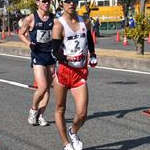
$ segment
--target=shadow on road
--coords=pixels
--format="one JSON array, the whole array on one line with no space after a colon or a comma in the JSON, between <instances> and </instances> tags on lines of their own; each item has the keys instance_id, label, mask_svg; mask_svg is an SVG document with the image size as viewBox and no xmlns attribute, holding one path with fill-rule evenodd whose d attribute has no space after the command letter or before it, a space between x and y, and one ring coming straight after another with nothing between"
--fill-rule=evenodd
<instances>
[{"instance_id":1,"label":"shadow on road","mask_svg":"<svg viewBox=\"0 0 150 150\"><path fill-rule=\"evenodd\" d=\"M123 110L117 110L113 111L99 112L94 112L94 113L87 116L87 120L88 120L101 117L114 116L116 116L116 118L122 118L127 114L133 112L139 111L142 110L142 111L146 109L149 109L150 107L141 107L137 108ZM66 119L66 122L71 123L73 120L73 118L70 118Z\"/></svg>"},{"instance_id":2,"label":"shadow on road","mask_svg":"<svg viewBox=\"0 0 150 150\"><path fill-rule=\"evenodd\" d=\"M138 138L140 139L132 139L124 141L120 141L112 143L104 144L105 145L96 146L83 149L85 150L109 150L107 149L112 150L129 150L140 146L144 144L150 144L150 136L145 136L147 137ZM114 148L117 147L118 147L119 145L119 148Z\"/></svg>"},{"instance_id":3,"label":"shadow on road","mask_svg":"<svg viewBox=\"0 0 150 150\"><path fill-rule=\"evenodd\" d=\"M125 85L134 84L138 84L138 82L134 82L122 81L116 81L112 82L107 82L107 84L116 84Z\"/></svg>"},{"instance_id":4,"label":"shadow on road","mask_svg":"<svg viewBox=\"0 0 150 150\"><path fill-rule=\"evenodd\" d=\"M101 112L96 112L88 116L88 120L91 119L97 118L100 117L112 116L116 116L116 118L122 118L127 114L131 112L140 111L140 110L149 109L149 107L141 107L137 108L123 110L117 110L113 111Z\"/></svg>"}]
</instances>

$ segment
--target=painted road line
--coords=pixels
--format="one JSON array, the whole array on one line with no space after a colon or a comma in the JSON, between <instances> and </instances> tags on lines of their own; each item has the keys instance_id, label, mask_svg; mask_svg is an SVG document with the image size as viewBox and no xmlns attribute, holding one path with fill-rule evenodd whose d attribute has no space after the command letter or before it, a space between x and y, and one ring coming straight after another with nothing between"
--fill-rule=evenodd
<instances>
[{"instance_id":1,"label":"painted road line","mask_svg":"<svg viewBox=\"0 0 150 150\"><path fill-rule=\"evenodd\" d=\"M13 55L9 54L0 53L1 56L5 56L17 58L30 59L30 57L26 56Z\"/></svg>"},{"instance_id":2,"label":"painted road line","mask_svg":"<svg viewBox=\"0 0 150 150\"><path fill-rule=\"evenodd\" d=\"M96 66L96 68L101 69L109 70L116 71L127 72L141 74L150 75L150 72L146 72L133 70L123 69L114 68L104 67Z\"/></svg>"},{"instance_id":3,"label":"painted road line","mask_svg":"<svg viewBox=\"0 0 150 150\"><path fill-rule=\"evenodd\" d=\"M121 69L116 68L104 67L97 66L94 68L103 69L116 71L129 72L133 73L144 74L149 75L150 73L150 72L146 72L133 70ZM13 57L26 59L30 59L30 57L19 56L15 55L4 54L0 53L0 55L5 56Z\"/></svg>"},{"instance_id":4,"label":"painted road line","mask_svg":"<svg viewBox=\"0 0 150 150\"><path fill-rule=\"evenodd\" d=\"M0 79L0 82L6 83L12 85L20 87L27 88L29 89L29 86L25 84L23 84L16 82L2 79Z\"/></svg>"}]
</instances>

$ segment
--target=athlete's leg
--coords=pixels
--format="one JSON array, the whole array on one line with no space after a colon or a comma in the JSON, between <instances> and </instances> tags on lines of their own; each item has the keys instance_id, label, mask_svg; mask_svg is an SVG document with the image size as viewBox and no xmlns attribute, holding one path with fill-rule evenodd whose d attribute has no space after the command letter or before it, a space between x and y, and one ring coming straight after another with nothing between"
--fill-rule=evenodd
<instances>
[{"instance_id":1,"label":"athlete's leg","mask_svg":"<svg viewBox=\"0 0 150 150\"><path fill-rule=\"evenodd\" d=\"M39 109L38 111L39 107L39 104L41 100L45 97L46 100L48 96L48 93L45 94L45 93L47 89L47 80L46 78L47 74L46 67L39 65L34 65L33 68L34 73L34 77L37 83L38 87L33 96L32 109L30 109L29 114L28 120L29 124L33 124L31 125L37 124L37 117L38 119L38 121L41 126L43 126L47 125L47 123L44 119L43 116L39 117L38 118ZM45 108L45 106L41 106L44 108L43 111ZM40 120L43 120L41 121L39 121L39 120L40 117Z\"/></svg>"},{"instance_id":2,"label":"athlete's leg","mask_svg":"<svg viewBox=\"0 0 150 150\"><path fill-rule=\"evenodd\" d=\"M38 65L34 65L33 67L35 80L37 81L37 83L38 87L33 96L33 103L32 108L36 110L38 109L40 101L44 98L44 96L46 97L45 98L46 100L49 95L48 92L46 95L44 95L46 91L47 91L48 84L47 81L47 70L45 66Z\"/></svg>"},{"instance_id":3,"label":"athlete's leg","mask_svg":"<svg viewBox=\"0 0 150 150\"><path fill-rule=\"evenodd\" d=\"M58 131L62 140L62 142L64 145L64 146L68 144L69 142L67 135L67 132L65 120L64 116L65 117L66 104L67 90L69 90L65 87L64 87L58 83L57 78L58 77L55 77L54 82L54 88L56 103L55 117L56 125L58 129Z\"/></svg>"},{"instance_id":4,"label":"athlete's leg","mask_svg":"<svg viewBox=\"0 0 150 150\"><path fill-rule=\"evenodd\" d=\"M71 129L73 133L77 133L77 132L79 129L84 123L86 119L87 115L88 99L88 89L87 84L85 84L77 88L71 90L73 96L75 101L76 109L76 114L73 122L72 127Z\"/></svg>"},{"instance_id":5,"label":"athlete's leg","mask_svg":"<svg viewBox=\"0 0 150 150\"><path fill-rule=\"evenodd\" d=\"M43 114L46 108L49 101L50 93L50 87L53 81L53 77L55 70L55 65L50 65L52 66L48 66L46 69L46 76L47 84L47 88L45 92L42 100L40 101L38 109L41 111L38 113Z\"/></svg>"}]
</instances>

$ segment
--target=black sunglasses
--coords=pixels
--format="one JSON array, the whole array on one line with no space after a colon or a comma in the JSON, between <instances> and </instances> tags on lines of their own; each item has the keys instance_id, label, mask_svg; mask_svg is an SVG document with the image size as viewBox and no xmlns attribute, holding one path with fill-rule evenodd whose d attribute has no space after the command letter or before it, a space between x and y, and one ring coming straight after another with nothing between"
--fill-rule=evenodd
<instances>
[{"instance_id":1,"label":"black sunglasses","mask_svg":"<svg viewBox=\"0 0 150 150\"><path fill-rule=\"evenodd\" d=\"M39 2L46 3L50 3L50 0L42 0Z\"/></svg>"},{"instance_id":2,"label":"black sunglasses","mask_svg":"<svg viewBox=\"0 0 150 150\"><path fill-rule=\"evenodd\" d=\"M78 0L64 0L64 3L66 3L70 4L72 1L74 4L78 4Z\"/></svg>"}]
</instances>

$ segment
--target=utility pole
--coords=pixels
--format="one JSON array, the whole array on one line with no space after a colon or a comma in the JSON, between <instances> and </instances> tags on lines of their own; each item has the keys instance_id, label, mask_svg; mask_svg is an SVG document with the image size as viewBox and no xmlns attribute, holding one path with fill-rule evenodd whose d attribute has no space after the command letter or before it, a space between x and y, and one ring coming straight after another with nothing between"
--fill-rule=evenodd
<instances>
[{"instance_id":1,"label":"utility pole","mask_svg":"<svg viewBox=\"0 0 150 150\"><path fill-rule=\"evenodd\" d=\"M10 13L9 8L10 4L9 0L8 1L8 7L7 11L8 19L8 36L12 36L11 35L10 22Z\"/></svg>"},{"instance_id":2,"label":"utility pole","mask_svg":"<svg viewBox=\"0 0 150 150\"><path fill-rule=\"evenodd\" d=\"M128 24L128 9L130 5L130 0L124 0L122 1L124 13L125 21L125 25L127 28Z\"/></svg>"},{"instance_id":3,"label":"utility pole","mask_svg":"<svg viewBox=\"0 0 150 150\"><path fill-rule=\"evenodd\" d=\"M141 5L140 10L142 12L145 14L145 6L146 0L140 0Z\"/></svg>"},{"instance_id":4,"label":"utility pole","mask_svg":"<svg viewBox=\"0 0 150 150\"><path fill-rule=\"evenodd\" d=\"M5 6L4 1L2 1L3 3L3 7L2 20L2 38L4 41L6 37L5 34L5 27L6 29L5 24L5 14L6 16L5 11Z\"/></svg>"}]
</instances>

